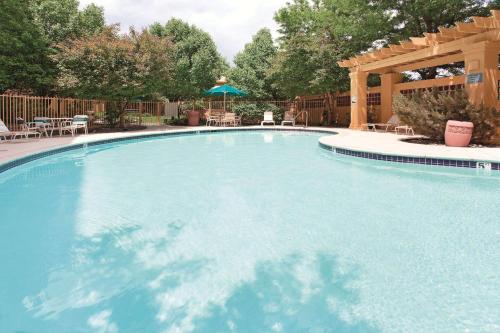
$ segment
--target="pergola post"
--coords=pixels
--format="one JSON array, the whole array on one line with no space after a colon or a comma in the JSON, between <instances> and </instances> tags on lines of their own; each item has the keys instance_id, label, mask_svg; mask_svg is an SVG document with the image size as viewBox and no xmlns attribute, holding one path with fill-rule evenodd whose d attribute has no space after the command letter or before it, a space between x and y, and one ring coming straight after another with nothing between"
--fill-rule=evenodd
<instances>
[{"instance_id":1,"label":"pergola post","mask_svg":"<svg viewBox=\"0 0 500 333\"><path fill-rule=\"evenodd\" d=\"M368 73L355 68L350 72L351 84L351 120L349 128L360 128L362 124L367 123L367 81Z\"/></svg>"},{"instance_id":2,"label":"pergola post","mask_svg":"<svg viewBox=\"0 0 500 333\"><path fill-rule=\"evenodd\" d=\"M484 41L472 45L468 45L463 51L465 64L465 88L469 96L470 102L477 105L483 103L487 106L491 107L495 107L498 99L498 85L497 81L498 65L498 55L500 51L500 43L496 42Z\"/></svg>"},{"instance_id":3,"label":"pergola post","mask_svg":"<svg viewBox=\"0 0 500 333\"><path fill-rule=\"evenodd\" d=\"M383 123L387 122L391 117L393 113L392 110L392 102L395 88L395 84L401 82L402 77L402 73L394 73L390 72L386 73L380 75L381 79L381 113L379 121Z\"/></svg>"}]
</instances>

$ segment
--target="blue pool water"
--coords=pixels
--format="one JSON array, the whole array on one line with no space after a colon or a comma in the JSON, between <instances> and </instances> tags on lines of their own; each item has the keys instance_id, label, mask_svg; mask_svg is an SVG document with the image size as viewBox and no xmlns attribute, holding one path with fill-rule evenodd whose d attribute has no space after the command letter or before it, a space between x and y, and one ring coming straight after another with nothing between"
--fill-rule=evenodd
<instances>
[{"instance_id":1,"label":"blue pool water","mask_svg":"<svg viewBox=\"0 0 500 333\"><path fill-rule=\"evenodd\" d=\"M276 132L236 132L221 134L205 134L102 145L40 159L0 174L0 332L89 332L110 333L125 332L311 332L500 332L500 174L435 167L402 165L337 156L318 147L319 134Z\"/></svg>"}]
</instances>

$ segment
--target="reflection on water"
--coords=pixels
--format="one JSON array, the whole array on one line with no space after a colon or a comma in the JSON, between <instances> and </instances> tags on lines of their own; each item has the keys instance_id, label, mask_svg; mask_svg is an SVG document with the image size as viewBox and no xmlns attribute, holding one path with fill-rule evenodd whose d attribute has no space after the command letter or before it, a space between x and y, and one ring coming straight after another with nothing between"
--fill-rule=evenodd
<instances>
[{"instance_id":1,"label":"reflection on water","mask_svg":"<svg viewBox=\"0 0 500 333\"><path fill-rule=\"evenodd\" d=\"M194 326L194 332L317 332L380 332L368 323L358 319L354 309L359 300L356 291L349 287L349 283L356 278L355 270L341 272L333 256L318 255L314 258L305 259L295 256L289 257L278 263L264 263L257 266L255 279L251 282L241 283L222 306L212 306L208 316L195 320Z\"/></svg>"},{"instance_id":2,"label":"reflection on water","mask_svg":"<svg viewBox=\"0 0 500 333\"><path fill-rule=\"evenodd\" d=\"M414 332L494 331L500 326L494 310L500 288L496 263L498 256L498 206L493 206L496 179L417 174L408 169L403 172L336 161L317 147L317 136L270 133L252 133L169 139L132 144L63 159L64 168L47 163L1 180L9 191L0 193L0 209L10 222L0 225L0 258L7 268L0 276L10 288L0 290L0 332L196 332L315 332ZM20 212L12 208L21 196L32 208ZM453 209L442 210L452 204L445 198L454 197Z\"/></svg>"},{"instance_id":3,"label":"reflection on water","mask_svg":"<svg viewBox=\"0 0 500 333\"><path fill-rule=\"evenodd\" d=\"M91 242L83 238L72 251L72 267L54 271L50 276L48 285L40 294L24 298L26 309L35 315L48 319L55 319L64 311L103 304L104 310L91 315L87 321L89 327L99 332L131 331L129 318L123 322L113 315L113 306L123 302L122 296L130 293L145 296L145 302L154 301L158 327L164 327L166 332L272 332L377 332L372 326L358 317L354 308L360 299L355 290L350 286L357 277L356 268L341 267L333 256L310 253L309 257L298 255L285 255L278 261L266 261L270 257L280 258L275 255L244 257L245 251L238 250L231 254L229 248L217 247L213 249L195 251L195 256L188 249L197 244L185 244L185 237L192 237L193 233L202 234L176 220L162 228L126 228L93 234Z\"/></svg>"}]
</instances>

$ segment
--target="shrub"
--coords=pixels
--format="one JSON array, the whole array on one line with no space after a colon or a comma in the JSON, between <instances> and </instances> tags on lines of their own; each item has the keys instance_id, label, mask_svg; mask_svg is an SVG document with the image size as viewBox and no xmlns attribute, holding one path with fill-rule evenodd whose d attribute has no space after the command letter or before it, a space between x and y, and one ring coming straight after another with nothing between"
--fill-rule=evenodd
<instances>
[{"instance_id":1,"label":"shrub","mask_svg":"<svg viewBox=\"0 0 500 333\"><path fill-rule=\"evenodd\" d=\"M172 117L169 119L167 118L163 120L166 125L177 126L187 126L188 122L188 119L185 117L180 117L178 118Z\"/></svg>"},{"instance_id":2,"label":"shrub","mask_svg":"<svg viewBox=\"0 0 500 333\"><path fill-rule=\"evenodd\" d=\"M205 109L205 103L202 101L204 100L198 100L194 101L186 101L182 102L179 106L179 111L182 113L193 110L193 103L194 105L194 109L197 110L201 110Z\"/></svg>"},{"instance_id":3,"label":"shrub","mask_svg":"<svg viewBox=\"0 0 500 333\"><path fill-rule=\"evenodd\" d=\"M281 122L284 116L284 111L275 105L268 103L242 103L233 106L233 112L242 117L242 123L248 125L260 124L263 119L264 112L268 111L273 112L274 119L277 124Z\"/></svg>"},{"instance_id":4,"label":"shrub","mask_svg":"<svg viewBox=\"0 0 500 333\"><path fill-rule=\"evenodd\" d=\"M393 110L398 116L402 122L412 127L418 133L426 136L434 141L441 142L444 140L444 134L447 120L468 121L474 123L474 128L472 138L472 143L484 144L489 143L494 135L496 130L495 121L495 109L487 107L483 105L476 106L469 103L467 93L461 90L450 93L439 92L436 88L431 91L419 91L410 97L406 97L402 95L396 96L393 101Z\"/></svg>"}]
</instances>

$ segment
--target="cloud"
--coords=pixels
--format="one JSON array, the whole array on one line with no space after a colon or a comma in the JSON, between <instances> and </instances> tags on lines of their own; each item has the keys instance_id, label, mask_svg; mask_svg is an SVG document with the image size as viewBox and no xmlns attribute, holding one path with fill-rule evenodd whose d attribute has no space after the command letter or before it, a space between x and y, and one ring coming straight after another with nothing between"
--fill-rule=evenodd
<instances>
[{"instance_id":1,"label":"cloud","mask_svg":"<svg viewBox=\"0 0 500 333\"><path fill-rule=\"evenodd\" d=\"M105 310L91 316L88 320L88 324L91 328L95 329L95 332L102 333L117 333L118 331L116 324L111 322L110 319L112 312L111 310Z\"/></svg>"},{"instance_id":2,"label":"cloud","mask_svg":"<svg viewBox=\"0 0 500 333\"><path fill-rule=\"evenodd\" d=\"M123 30L127 30L130 25L138 28L145 27L154 22L164 23L174 16L197 26L211 34L221 53L228 61L232 61L235 54L243 48L245 44L249 42L254 34L261 28L266 27L270 28L276 38L277 26L273 19L274 14L278 9L286 4L286 0L255 0L251 1L241 0L214 0L210 1L188 0L179 1L175 0L79 0L82 7L92 2L104 7L107 23L120 23Z\"/></svg>"}]
</instances>

